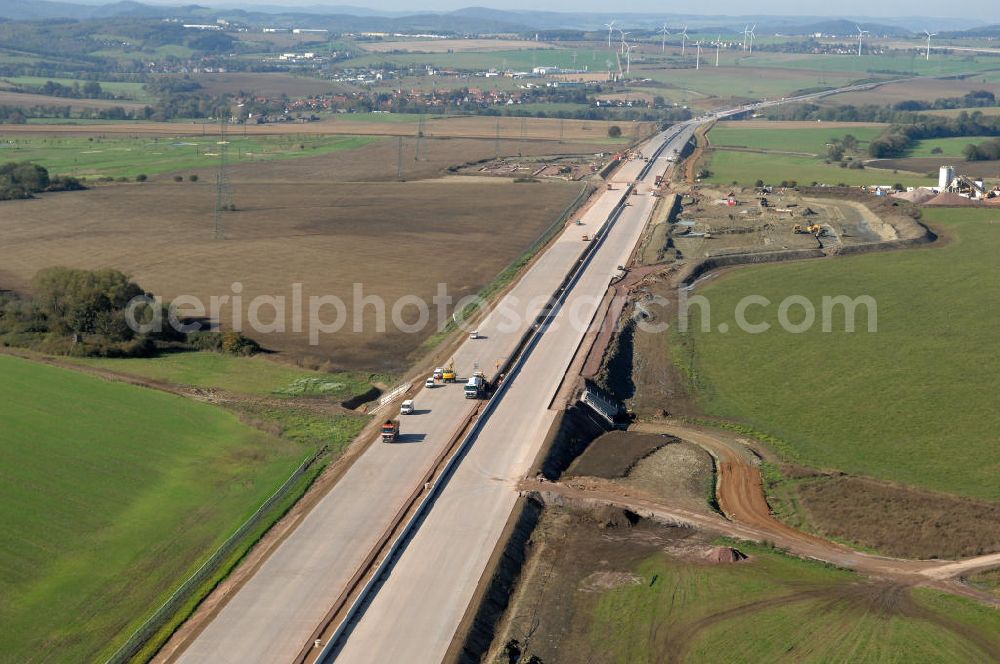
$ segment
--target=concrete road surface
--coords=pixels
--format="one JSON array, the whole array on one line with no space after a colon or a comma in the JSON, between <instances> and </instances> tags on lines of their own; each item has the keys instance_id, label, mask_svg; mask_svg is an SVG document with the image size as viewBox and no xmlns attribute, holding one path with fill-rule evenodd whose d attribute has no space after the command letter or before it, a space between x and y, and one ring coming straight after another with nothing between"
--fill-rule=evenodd
<instances>
[{"instance_id":1,"label":"concrete road surface","mask_svg":"<svg viewBox=\"0 0 1000 664\"><path fill-rule=\"evenodd\" d=\"M373 444L178 658L186 664L203 663L290 662L296 656L403 503L473 409L476 402L463 398L462 382L419 391L415 398L416 414L401 417L401 438L397 444ZM585 246L580 235L596 231L626 194L624 186L603 192L582 218L583 227L571 223L556 241L544 252L478 329L483 338L466 341L453 357L460 377L468 377L476 364L489 375L512 352L523 333L579 257ZM653 202L648 185L613 231L588 272L587 283L578 285L579 293L602 294L618 264L624 264ZM517 427L514 442L537 441L551 416L538 400L541 391L515 391L502 419ZM575 345L576 332L568 329L563 336L553 335L554 348L536 354L552 356L538 380L526 375L522 381L554 390ZM505 482L531 453L531 447L513 448L515 466L496 466L496 475ZM634 180L645 163L637 160L624 164L614 180L622 182ZM502 525L510 508L506 497L490 509L498 510L488 521ZM496 537L491 530L483 534L481 555L488 556ZM650 155L663 137L654 138L642 149ZM487 458L482 462L492 469L497 459ZM523 408L524 417L514 415Z\"/></svg>"},{"instance_id":2,"label":"concrete road surface","mask_svg":"<svg viewBox=\"0 0 1000 664\"><path fill-rule=\"evenodd\" d=\"M618 265L625 264L642 233L656 200L648 195L654 176L663 172L668 164L663 158L652 169L640 189L645 194L634 197L570 293L565 304L533 350L465 458L336 657L336 662L441 662L517 499L516 483L527 473L557 412L548 408L591 319L582 314L570 323L574 311L595 313L597 299L603 295ZM685 131L680 146L690 137L690 129Z\"/></svg>"}]
</instances>

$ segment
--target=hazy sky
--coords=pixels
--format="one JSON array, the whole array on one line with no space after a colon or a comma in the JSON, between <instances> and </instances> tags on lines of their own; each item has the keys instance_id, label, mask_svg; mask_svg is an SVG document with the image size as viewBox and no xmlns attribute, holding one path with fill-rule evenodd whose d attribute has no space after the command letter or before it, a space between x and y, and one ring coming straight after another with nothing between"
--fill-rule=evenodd
<instances>
[{"instance_id":1,"label":"hazy sky","mask_svg":"<svg viewBox=\"0 0 1000 664\"><path fill-rule=\"evenodd\" d=\"M640 12L729 14L816 15L836 16L840 15L895 16L903 14L927 16L977 16L985 23L1000 22L1000 13L991 21L991 15L998 7L993 0L845 0L832 1L826 0L674 0L670 2L662 0L632 0L623 3L604 0L506 0L502 2L483 0L331 0L324 2L313 0L252 0L260 3L302 5L319 4L364 6L387 10L447 10L473 6L483 6L501 9L531 9L553 11L577 11L607 13Z\"/></svg>"}]
</instances>

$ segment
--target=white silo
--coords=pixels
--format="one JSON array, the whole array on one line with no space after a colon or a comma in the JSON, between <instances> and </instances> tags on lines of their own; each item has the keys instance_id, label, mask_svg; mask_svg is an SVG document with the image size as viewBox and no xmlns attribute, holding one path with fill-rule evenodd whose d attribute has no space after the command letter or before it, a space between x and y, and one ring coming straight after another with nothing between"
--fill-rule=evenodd
<instances>
[{"instance_id":1,"label":"white silo","mask_svg":"<svg viewBox=\"0 0 1000 664\"><path fill-rule=\"evenodd\" d=\"M955 178L955 172L953 166L941 166L939 173L939 180L938 187L943 190L948 188Z\"/></svg>"}]
</instances>

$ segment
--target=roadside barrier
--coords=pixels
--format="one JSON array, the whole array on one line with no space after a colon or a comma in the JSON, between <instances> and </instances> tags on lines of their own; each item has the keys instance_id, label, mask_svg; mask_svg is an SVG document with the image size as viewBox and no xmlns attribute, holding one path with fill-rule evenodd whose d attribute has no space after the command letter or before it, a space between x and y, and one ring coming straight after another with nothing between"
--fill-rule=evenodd
<instances>
[{"instance_id":1,"label":"roadside barrier","mask_svg":"<svg viewBox=\"0 0 1000 664\"><path fill-rule=\"evenodd\" d=\"M418 506L398 536L348 609L345 616L314 661L327 662L335 655L372 598L375 592L417 531L433 505L486 424L515 376L519 373L534 347L538 344L548 326L606 238L607 233L626 208L634 186L628 185L617 204L582 253L580 258L561 283L521 339L515 350L500 369L504 378L483 409L479 417ZM665 147L679 131L667 135L642 172L644 178Z\"/></svg>"}]
</instances>

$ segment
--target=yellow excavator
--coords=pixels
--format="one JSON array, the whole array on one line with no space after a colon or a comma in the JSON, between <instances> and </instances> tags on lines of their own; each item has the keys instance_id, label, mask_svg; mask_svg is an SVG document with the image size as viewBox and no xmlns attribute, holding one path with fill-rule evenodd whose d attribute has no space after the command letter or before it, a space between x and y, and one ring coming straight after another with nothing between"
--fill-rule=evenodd
<instances>
[{"instance_id":1,"label":"yellow excavator","mask_svg":"<svg viewBox=\"0 0 1000 664\"><path fill-rule=\"evenodd\" d=\"M795 234L811 234L818 238L825 232L822 226L818 224L814 224L806 226L800 224L796 224L792 227Z\"/></svg>"}]
</instances>

